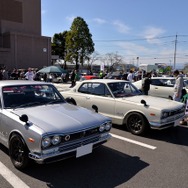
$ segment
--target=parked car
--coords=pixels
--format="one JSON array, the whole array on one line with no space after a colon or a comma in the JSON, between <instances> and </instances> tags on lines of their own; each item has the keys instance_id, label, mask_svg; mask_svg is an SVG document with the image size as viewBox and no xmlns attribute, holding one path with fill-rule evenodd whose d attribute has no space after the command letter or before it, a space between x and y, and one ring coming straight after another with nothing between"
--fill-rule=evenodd
<instances>
[{"instance_id":1,"label":"parked car","mask_svg":"<svg viewBox=\"0 0 188 188\"><path fill-rule=\"evenodd\" d=\"M149 90L148 94L152 96L167 98L171 98L172 100L173 94L173 89L175 82L175 77L152 77L151 80L150 90ZM140 91L142 87L142 80L140 80L133 83ZM188 93L188 81L185 77L184 79L184 87L187 91Z\"/></svg>"},{"instance_id":2,"label":"parked car","mask_svg":"<svg viewBox=\"0 0 188 188\"><path fill-rule=\"evenodd\" d=\"M184 104L172 100L149 96L142 95L142 93L131 83L127 81L120 80L104 79L98 79L94 80L86 80L77 84L75 87L65 91L60 92L69 103L87 108L91 110L94 109L98 112L108 117L112 118L112 123L119 125L123 125L127 127L133 134L138 135L144 134L146 130L150 128L157 129L162 129L178 125L180 120L184 117L185 108Z\"/></svg>"},{"instance_id":3,"label":"parked car","mask_svg":"<svg viewBox=\"0 0 188 188\"><path fill-rule=\"evenodd\" d=\"M0 88L1 108L0 113L0 142L9 149L10 158L14 166L18 169L24 169L29 163L31 159L38 163L48 163L64 159L73 156L79 157L91 153L93 149L107 141L111 136L109 133L112 124L111 119L92 111L71 105L66 102L55 86L50 83L19 80L12 81L0 81Z\"/></svg>"},{"instance_id":4,"label":"parked car","mask_svg":"<svg viewBox=\"0 0 188 188\"><path fill-rule=\"evenodd\" d=\"M80 77L80 81L94 79L98 79L100 77L93 75L83 75Z\"/></svg>"}]
</instances>

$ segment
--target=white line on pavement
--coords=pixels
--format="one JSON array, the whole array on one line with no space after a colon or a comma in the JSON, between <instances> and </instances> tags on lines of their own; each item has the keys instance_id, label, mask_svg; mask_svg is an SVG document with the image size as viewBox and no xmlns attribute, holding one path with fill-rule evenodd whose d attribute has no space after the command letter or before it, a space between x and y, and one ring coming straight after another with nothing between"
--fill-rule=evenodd
<instances>
[{"instance_id":1,"label":"white line on pavement","mask_svg":"<svg viewBox=\"0 0 188 188\"><path fill-rule=\"evenodd\" d=\"M155 150L157 147L150 145L140 142L126 138L124 138L124 137L113 134L111 134L112 136L113 137L127 142L142 146L143 147L150 149Z\"/></svg>"},{"instance_id":2,"label":"white line on pavement","mask_svg":"<svg viewBox=\"0 0 188 188\"><path fill-rule=\"evenodd\" d=\"M11 171L2 163L0 161L0 173L6 180L7 181L11 184L13 188L29 188L29 186L28 186L20 179Z\"/></svg>"}]
</instances>

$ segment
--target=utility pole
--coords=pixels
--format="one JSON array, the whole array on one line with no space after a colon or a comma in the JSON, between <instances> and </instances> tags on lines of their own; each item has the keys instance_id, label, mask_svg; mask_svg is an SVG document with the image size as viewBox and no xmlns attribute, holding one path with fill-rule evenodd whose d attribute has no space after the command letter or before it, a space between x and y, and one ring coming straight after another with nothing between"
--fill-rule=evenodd
<instances>
[{"instance_id":1,"label":"utility pole","mask_svg":"<svg viewBox=\"0 0 188 188\"><path fill-rule=\"evenodd\" d=\"M174 57L174 71L176 68L176 57L177 43L177 35L176 33L175 44Z\"/></svg>"}]
</instances>

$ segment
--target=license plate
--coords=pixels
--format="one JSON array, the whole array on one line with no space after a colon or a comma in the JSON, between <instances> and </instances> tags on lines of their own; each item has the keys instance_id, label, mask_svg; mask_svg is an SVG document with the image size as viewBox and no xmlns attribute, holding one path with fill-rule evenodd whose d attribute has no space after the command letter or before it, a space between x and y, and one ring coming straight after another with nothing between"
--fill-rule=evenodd
<instances>
[{"instance_id":1,"label":"license plate","mask_svg":"<svg viewBox=\"0 0 188 188\"><path fill-rule=\"evenodd\" d=\"M76 158L86 155L90 153L92 153L93 145L94 144L87 144L89 145L82 146L77 148L76 157Z\"/></svg>"}]
</instances>

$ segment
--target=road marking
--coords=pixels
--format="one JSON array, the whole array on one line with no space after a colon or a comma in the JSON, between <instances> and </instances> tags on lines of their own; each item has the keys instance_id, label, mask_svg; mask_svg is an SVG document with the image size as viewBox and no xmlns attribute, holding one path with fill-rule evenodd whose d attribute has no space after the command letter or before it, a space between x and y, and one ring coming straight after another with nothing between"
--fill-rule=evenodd
<instances>
[{"instance_id":1,"label":"road marking","mask_svg":"<svg viewBox=\"0 0 188 188\"><path fill-rule=\"evenodd\" d=\"M116 135L111 133L112 137L125 141L131 143L144 147L150 149L155 150L157 147L150 145L140 142L126 138L125 138L121 136Z\"/></svg>"},{"instance_id":2,"label":"road marking","mask_svg":"<svg viewBox=\"0 0 188 188\"><path fill-rule=\"evenodd\" d=\"M11 171L3 164L0 162L0 170L1 168L0 173L6 180L7 181L11 184L13 188L29 188L29 186L28 186L20 179Z\"/></svg>"}]
</instances>

